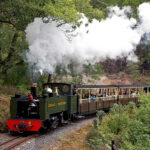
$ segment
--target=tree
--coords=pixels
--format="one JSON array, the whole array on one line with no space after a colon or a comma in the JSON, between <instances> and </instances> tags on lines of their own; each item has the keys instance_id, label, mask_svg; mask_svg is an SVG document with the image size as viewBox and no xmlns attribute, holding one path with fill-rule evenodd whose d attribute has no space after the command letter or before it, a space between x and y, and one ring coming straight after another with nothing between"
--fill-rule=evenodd
<instances>
[{"instance_id":1,"label":"tree","mask_svg":"<svg viewBox=\"0 0 150 150\"><path fill-rule=\"evenodd\" d=\"M105 17L104 14L104 12L102 10L95 8L91 5L91 0L74 0L75 2L76 7L77 11L82 13L87 17L88 17L91 22L93 18L94 19L100 20Z\"/></svg>"},{"instance_id":2,"label":"tree","mask_svg":"<svg viewBox=\"0 0 150 150\"><path fill-rule=\"evenodd\" d=\"M93 7L103 11L104 13L105 11L105 16L107 16L108 9L107 8L111 6L119 6L121 8L125 6L130 6L133 10L134 13L132 15L135 17L137 17L137 7L141 4L145 2L149 2L149 0L91 0L91 4Z\"/></svg>"},{"instance_id":3,"label":"tree","mask_svg":"<svg viewBox=\"0 0 150 150\"><path fill-rule=\"evenodd\" d=\"M26 71L26 67L23 58L24 52L27 48L28 46L25 39L25 29L28 24L34 21L35 16L36 17L47 18L42 21L49 22L50 17L53 20L57 21L59 26L64 24L67 23L71 23L72 26L75 27L81 23L78 21L81 16L82 15L77 12L85 13L86 16L90 19L95 18L100 20L103 16L103 15L102 11L93 8L90 4L90 0L55 0L3 0L1 1L0 10L0 28L1 26L0 33L1 38L0 43L1 47L0 48L0 74L7 79L8 75L7 76L8 72L12 72L15 71L17 74L16 68L12 71L13 66L22 65L22 66Z\"/></svg>"},{"instance_id":4,"label":"tree","mask_svg":"<svg viewBox=\"0 0 150 150\"><path fill-rule=\"evenodd\" d=\"M25 40L25 32L24 32L27 25L33 21L35 17L39 17L43 18L46 17L50 16L54 19L52 20L60 21L61 25L63 23L72 22L72 24L77 24L77 22L80 16L77 12L75 5L73 0L65 0L67 1L59 0L60 1L54 0L56 1L48 0L13 0L3 0L1 1L0 10L0 34L1 38L0 43L1 47L0 48L0 73L6 78L7 78L7 74L13 67L14 66L18 65L22 65L23 68L25 64L23 58L24 52L27 48L27 44Z\"/></svg>"}]
</instances>

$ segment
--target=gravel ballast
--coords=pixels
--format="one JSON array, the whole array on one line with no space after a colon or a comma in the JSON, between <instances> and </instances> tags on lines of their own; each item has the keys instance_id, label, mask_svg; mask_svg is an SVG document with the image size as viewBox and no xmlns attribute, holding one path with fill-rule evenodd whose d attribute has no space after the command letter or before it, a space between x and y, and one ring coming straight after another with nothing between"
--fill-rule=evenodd
<instances>
[{"instance_id":1,"label":"gravel ballast","mask_svg":"<svg viewBox=\"0 0 150 150\"><path fill-rule=\"evenodd\" d=\"M65 137L66 134L74 130L76 130L85 126L93 122L94 117L92 118L86 119L75 122L73 122L69 124L58 128L54 130L49 131L46 133L29 141L28 141L25 143L15 148L15 150L42 150L49 149L49 150L57 144L61 138Z\"/></svg>"}]
</instances>

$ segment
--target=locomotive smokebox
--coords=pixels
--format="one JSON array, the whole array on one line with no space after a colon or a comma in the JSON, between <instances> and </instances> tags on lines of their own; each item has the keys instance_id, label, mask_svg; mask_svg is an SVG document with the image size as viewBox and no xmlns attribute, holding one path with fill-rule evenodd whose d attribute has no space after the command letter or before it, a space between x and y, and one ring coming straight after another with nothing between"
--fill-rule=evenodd
<instances>
[{"instance_id":1,"label":"locomotive smokebox","mask_svg":"<svg viewBox=\"0 0 150 150\"><path fill-rule=\"evenodd\" d=\"M32 83L31 88L31 94L32 94L34 99L37 99L37 83Z\"/></svg>"}]
</instances>

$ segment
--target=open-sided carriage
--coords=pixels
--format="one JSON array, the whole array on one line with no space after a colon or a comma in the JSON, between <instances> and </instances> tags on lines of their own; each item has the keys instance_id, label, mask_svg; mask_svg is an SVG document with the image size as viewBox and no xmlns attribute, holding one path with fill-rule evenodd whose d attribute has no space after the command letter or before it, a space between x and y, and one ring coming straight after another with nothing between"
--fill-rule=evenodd
<instances>
[{"instance_id":1,"label":"open-sided carriage","mask_svg":"<svg viewBox=\"0 0 150 150\"><path fill-rule=\"evenodd\" d=\"M79 103L80 101L79 109L79 113L82 114L88 114L96 112L96 110L100 110L101 109L106 110L110 108L114 103L123 104L123 105L127 104L132 101L133 102L138 103L140 94L141 93L143 92L148 94L150 91L150 85L84 85L80 86L77 86L79 97Z\"/></svg>"}]
</instances>

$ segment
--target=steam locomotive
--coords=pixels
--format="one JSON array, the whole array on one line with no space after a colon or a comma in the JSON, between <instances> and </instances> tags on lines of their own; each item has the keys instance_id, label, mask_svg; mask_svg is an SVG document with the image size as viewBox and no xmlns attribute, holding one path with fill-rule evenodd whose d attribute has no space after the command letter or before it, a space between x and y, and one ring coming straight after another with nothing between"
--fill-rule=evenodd
<instances>
[{"instance_id":1,"label":"steam locomotive","mask_svg":"<svg viewBox=\"0 0 150 150\"><path fill-rule=\"evenodd\" d=\"M92 114L99 110L109 109L114 103L127 104L131 101L138 103L139 101L139 95L141 91L146 92L144 93L149 93L150 89L150 85L75 85L67 83L44 83L43 95L37 95L36 90L36 84L32 84L31 90L31 94L27 96L16 95L11 98L10 105L10 111L11 117L7 121L7 125L10 131L13 132L36 131L40 131L44 129L55 128L60 124L66 123L70 120L79 118L79 117ZM45 90L49 88L50 90Z\"/></svg>"}]
</instances>

